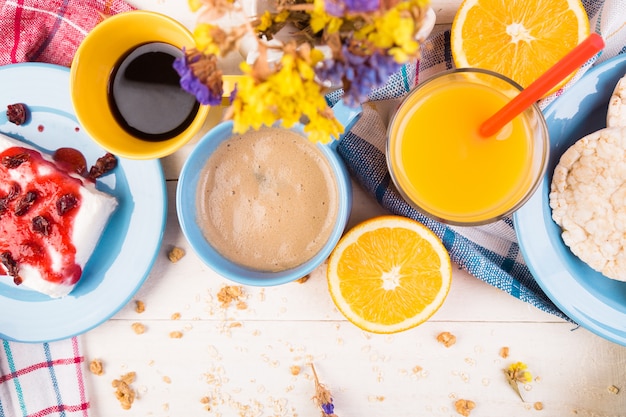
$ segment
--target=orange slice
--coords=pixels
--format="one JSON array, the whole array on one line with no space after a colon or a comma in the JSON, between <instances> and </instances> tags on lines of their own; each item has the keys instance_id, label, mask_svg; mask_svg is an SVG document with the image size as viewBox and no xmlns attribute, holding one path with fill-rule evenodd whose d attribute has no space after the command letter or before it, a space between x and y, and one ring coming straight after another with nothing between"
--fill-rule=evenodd
<instances>
[{"instance_id":1,"label":"orange slice","mask_svg":"<svg viewBox=\"0 0 626 417\"><path fill-rule=\"evenodd\" d=\"M364 330L375 333L394 333L412 328L425 321L435 313L444 302L451 284L451 264L448 252L436 235L419 222L401 216L381 216L361 223L350 230L343 236L329 258L327 276L330 293L338 309L353 323Z\"/></svg>"},{"instance_id":2,"label":"orange slice","mask_svg":"<svg viewBox=\"0 0 626 417\"><path fill-rule=\"evenodd\" d=\"M451 51L456 67L473 67L491 70L507 76L525 88L589 35L589 21L581 0L526 0L520 1L498 0L464 0L454 18L451 33ZM573 77L574 72L551 91L555 91Z\"/></svg>"}]
</instances>

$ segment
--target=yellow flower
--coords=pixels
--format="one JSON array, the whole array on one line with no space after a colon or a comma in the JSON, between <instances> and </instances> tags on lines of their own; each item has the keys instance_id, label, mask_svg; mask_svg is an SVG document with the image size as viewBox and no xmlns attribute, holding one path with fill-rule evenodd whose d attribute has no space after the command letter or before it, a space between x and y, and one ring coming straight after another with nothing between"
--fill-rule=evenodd
<instances>
[{"instance_id":1,"label":"yellow flower","mask_svg":"<svg viewBox=\"0 0 626 417\"><path fill-rule=\"evenodd\" d=\"M361 40L365 40L373 45L377 48L386 50L389 55L393 56L397 63L404 63L415 56L419 51L419 44L415 38L418 28L415 23L417 14L421 13L422 0L412 0L399 3L385 13L376 17L369 23L365 25L355 32L355 38Z\"/></svg>"},{"instance_id":2,"label":"yellow flower","mask_svg":"<svg viewBox=\"0 0 626 417\"><path fill-rule=\"evenodd\" d=\"M193 34L194 40L196 44L196 48L206 54L220 55L220 50L218 46L214 41L213 37L211 33L215 26L211 24L205 23L199 23L195 28Z\"/></svg>"},{"instance_id":3,"label":"yellow flower","mask_svg":"<svg viewBox=\"0 0 626 417\"><path fill-rule=\"evenodd\" d=\"M310 14L311 18L310 23L311 28L314 32L318 32L324 29L330 34L338 32L342 24L342 19L331 15L327 14L325 10L325 0L314 0L314 7Z\"/></svg>"},{"instance_id":4,"label":"yellow flower","mask_svg":"<svg viewBox=\"0 0 626 417\"><path fill-rule=\"evenodd\" d=\"M290 127L301 121L303 115L307 121L303 129L309 134L309 139L314 142L328 142L333 138L337 138L343 130L343 126L337 121L327 104L320 86L316 81L314 71L312 67L318 58L318 54L308 50L297 51L294 47L286 50L276 71L270 74L266 78L258 80L254 73L254 68L247 64L240 66L245 76L238 85L237 94L232 105L232 115L235 132L242 133L250 128L257 129L264 125L269 126L279 122L286 127Z\"/></svg>"},{"instance_id":5,"label":"yellow flower","mask_svg":"<svg viewBox=\"0 0 626 417\"><path fill-rule=\"evenodd\" d=\"M508 372L511 378L516 381L524 383L528 383L532 381L532 376L530 372L526 370L528 366L522 362L517 362L512 364L508 368Z\"/></svg>"},{"instance_id":6,"label":"yellow flower","mask_svg":"<svg viewBox=\"0 0 626 417\"><path fill-rule=\"evenodd\" d=\"M191 11L194 12L195 12L200 9L200 8L203 4L202 0L188 0L188 5Z\"/></svg>"},{"instance_id":7,"label":"yellow flower","mask_svg":"<svg viewBox=\"0 0 626 417\"><path fill-rule=\"evenodd\" d=\"M273 20L272 14L268 11L265 11L261 17L260 16L260 21L256 28L258 31L262 32L266 30L270 27L272 26Z\"/></svg>"}]
</instances>

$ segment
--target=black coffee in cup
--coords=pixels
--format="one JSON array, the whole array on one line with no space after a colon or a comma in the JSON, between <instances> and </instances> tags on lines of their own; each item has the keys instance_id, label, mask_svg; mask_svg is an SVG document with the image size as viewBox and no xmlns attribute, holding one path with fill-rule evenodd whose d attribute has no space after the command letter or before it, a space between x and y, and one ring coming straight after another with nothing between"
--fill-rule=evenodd
<instances>
[{"instance_id":1,"label":"black coffee in cup","mask_svg":"<svg viewBox=\"0 0 626 417\"><path fill-rule=\"evenodd\" d=\"M133 48L124 55L115 66L109 80L108 91L109 102L113 115L122 128L138 139L150 141L161 141L171 139L185 130L193 121L200 105L194 96L180 88L180 77L172 66L175 59L182 56L183 52L175 46L161 42L149 42Z\"/></svg>"}]
</instances>

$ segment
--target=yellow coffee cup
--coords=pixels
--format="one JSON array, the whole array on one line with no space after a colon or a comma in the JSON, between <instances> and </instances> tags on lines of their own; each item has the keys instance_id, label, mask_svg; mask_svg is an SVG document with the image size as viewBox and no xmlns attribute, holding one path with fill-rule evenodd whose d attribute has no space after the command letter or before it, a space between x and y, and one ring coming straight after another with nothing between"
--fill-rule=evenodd
<instances>
[{"instance_id":1,"label":"yellow coffee cup","mask_svg":"<svg viewBox=\"0 0 626 417\"><path fill-rule=\"evenodd\" d=\"M181 52L182 48L194 48L194 38L185 26L170 17L155 12L135 10L108 17L94 28L85 38L75 54L70 71L70 89L73 106L80 125L101 147L118 156L133 159L153 159L166 156L176 151L192 139L202 128L209 111L209 106L199 105L193 96L185 92L177 85L159 86L152 91L145 91L145 82L148 65L142 67L137 63L141 56L141 48L150 48L156 44L169 49L167 53ZM163 97L159 98L161 107L151 107L156 101L149 95L154 93L163 94L166 88L180 95L185 105L186 118L175 129L167 130L167 125L157 126L164 117L159 115L160 111L166 116L182 108L178 101L170 104ZM117 74L129 58L132 62L124 68L124 74L131 74L131 65L135 65L139 81L133 81L125 85L117 81ZM137 104L127 97L135 91ZM156 131L150 131L153 125Z\"/></svg>"}]
</instances>

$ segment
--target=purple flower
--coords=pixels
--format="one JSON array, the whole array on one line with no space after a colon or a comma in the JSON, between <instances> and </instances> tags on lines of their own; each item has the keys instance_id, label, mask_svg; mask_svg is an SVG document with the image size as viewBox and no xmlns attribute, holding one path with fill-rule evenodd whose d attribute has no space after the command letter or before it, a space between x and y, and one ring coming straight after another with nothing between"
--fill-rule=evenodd
<instances>
[{"instance_id":1,"label":"purple flower","mask_svg":"<svg viewBox=\"0 0 626 417\"><path fill-rule=\"evenodd\" d=\"M356 107L361 103L367 101L369 95L373 89L383 86L387 82L389 77L400 69L402 64L397 63L392 56L376 52L368 56L360 55L352 53L345 45L342 52L343 56L343 60L327 60L323 62L321 66L316 69L316 74L319 79L331 81L334 84L342 84L344 89L344 101L347 105Z\"/></svg>"},{"instance_id":2,"label":"purple flower","mask_svg":"<svg viewBox=\"0 0 626 417\"><path fill-rule=\"evenodd\" d=\"M217 88L213 88L208 84L210 79L202 80L195 75L194 70L195 67L201 67L203 63L203 55L193 54L187 54L183 49L184 55L175 59L173 66L180 78L180 84L181 88L195 96L199 103L206 105L220 105L222 98L221 89L221 85Z\"/></svg>"},{"instance_id":3,"label":"purple flower","mask_svg":"<svg viewBox=\"0 0 626 417\"><path fill-rule=\"evenodd\" d=\"M380 0L325 0L325 11L329 14L336 17L341 17L348 13L356 13L371 12L377 10L380 6Z\"/></svg>"},{"instance_id":4,"label":"purple flower","mask_svg":"<svg viewBox=\"0 0 626 417\"><path fill-rule=\"evenodd\" d=\"M325 403L321 404L322 411L326 414L328 415L332 415L334 412L334 406L332 402L328 402L330 403Z\"/></svg>"}]
</instances>

